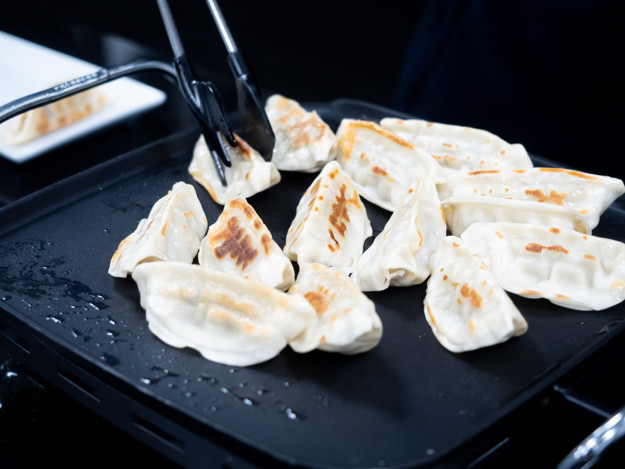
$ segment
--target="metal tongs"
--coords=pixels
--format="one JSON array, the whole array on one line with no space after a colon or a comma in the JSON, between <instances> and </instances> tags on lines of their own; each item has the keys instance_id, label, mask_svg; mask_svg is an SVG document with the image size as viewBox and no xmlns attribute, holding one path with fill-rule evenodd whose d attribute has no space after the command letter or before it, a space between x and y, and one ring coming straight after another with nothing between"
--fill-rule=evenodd
<instances>
[{"instance_id":1,"label":"metal tongs","mask_svg":"<svg viewBox=\"0 0 625 469\"><path fill-rule=\"evenodd\" d=\"M214 84L208 81L199 81L195 78L178 33L167 0L157 0L159 8L174 55L173 64L155 60L145 60L133 62L113 68L101 69L87 75L73 79L50 88L15 100L0 107L0 123L27 111L59 100L121 77L147 71L156 71L176 80L182 95L198 122L209 149L221 182L225 187L227 183L224 166L231 166L227 146L236 147L237 143L232 129L227 118L219 91ZM236 81L238 111L236 116L239 127L237 133L262 155L265 160L270 160L275 142L275 137L265 112L258 90L244 61L242 56L236 47L217 4L215 0L206 0L228 52L228 62Z\"/></svg>"}]
</instances>

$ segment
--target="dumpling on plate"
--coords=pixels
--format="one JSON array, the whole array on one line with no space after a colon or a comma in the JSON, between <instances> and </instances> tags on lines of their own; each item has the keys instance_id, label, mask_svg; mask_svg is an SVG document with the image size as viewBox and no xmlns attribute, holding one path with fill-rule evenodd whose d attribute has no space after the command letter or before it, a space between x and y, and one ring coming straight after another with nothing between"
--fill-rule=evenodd
<instances>
[{"instance_id":1,"label":"dumpling on plate","mask_svg":"<svg viewBox=\"0 0 625 469\"><path fill-rule=\"evenodd\" d=\"M169 193L158 200L153 206L147 218L141 220L134 232L121 241L110 262L108 273L115 277L125 277L133 271L139 263L154 261L178 261L191 263L197 255L201 240L207 231L207 220L204 212L194 187L190 184L182 182L176 182Z\"/></svg>"},{"instance_id":2,"label":"dumpling on plate","mask_svg":"<svg viewBox=\"0 0 625 469\"><path fill-rule=\"evenodd\" d=\"M299 336L289 342L290 347L297 352L306 353L315 349L346 354L355 354L369 351L379 343L382 335L382 323L375 309L375 305L358 287L351 279L340 271L320 264L310 263L301 266L296 281L288 293L302 295L314 307L316 314L314 319Z\"/></svg>"},{"instance_id":3,"label":"dumpling on plate","mask_svg":"<svg viewBox=\"0 0 625 469\"><path fill-rule=\"evenodd\" d=\"M485 196L545 203L573 208L586 218L589 228L593 229L598 225L601 214L618 198L625 193L625 184L620 179L561 168L540 167L525 169L510 169L479 171L451 175L437 186L441 200L451 197Z\"/></svg>"},{"instance_id":4,"label":"dumpling on plate","mask_svg":"<svg viewBox=\"0 0 625 469\"><path fill-rule=\"evenodd\" d=\"M602 310L622 302L625 297L625 244L615 240L588 235L572 230L564 230L537 225L506 223L481 223L470 226L462 235L463 241L487 264L500 285L507 291L529 298L544 298L557 305L576 310Z\"/></svg>"},{"instance_id":5,"label":"dumpling on plate","mask_svg":"<svg viewBox=\"0 0 625 469\"><path fill-rule=\"evenodd\" d=\"M315 110L307 111L296 101L275 93L267 99L265 110L275 135L276 141L271 161L275 164L278 169L286 171L313 172L319 171L325 164L336 157L337 141L335 134L331 129L321 118Z\"/></svg>"},{"instance_id":6,"label":"dumpling on plate","mask_svg":"<svg viewBox=\"0 0 625 469\"><path fill-rule=\"evenodd\" d=\"M232 366L249 366L269 360L277 355L314 320L315 311L304 297L286 293L251 280L197 265L177 262L140 264L131 275L139 288L141 305L145 310L150 331L167 344L179 348L188 347L196 350L208 360Z\"/></svg>"},{"instance_id":7,"label":"dumpling on plate","mask_svg":"<svg viewBox=\"0 0 625 469\"><path fill-rule=\"evenodd\" d=\"M213 159L202 135L198 139L194 148L192 160L188 168L189 174L206 189L213 200L217 203L223 205L229 200L236 197L248 198L273 186L279 182L281 178L279 171L272 162L265 161L262 156L235 133L237 146L233 148L228 143L224 144L232 163L231 167L223 166L228 186L223 186L219 178Z\"/></svg>"},{"instance_id":8,"label":"dumpling on plate","mask_svg":"<svg viewBox=\"0 0 625 469\"><path fill-rule=\"evenodd\" d=\"M447 175L455 173L482 170L512 168L531 168L533 164L526 150L522 144L511 144L488 131L464 126L432 122L420 119L401 119L389 117L381 120L380 125L384 128L413 143L436 159Z\"/></svg>"},{"instance_id":9,"label":"dumpling on plate","mask_svg":"<svg viewBox=\"0 0 625 469\"><path fill-rule=\"evenodd\" d=\"M474 223L483 222L507 222L535 224L555 227L561 229L573 229L586 234L591 232L585 217L574 209L568 206L562 206L522 200L514 200L502 198L485 196L449 197L441 202L449 231L454 235L458 236Z\"/></svg>"},{"instance_id":10,"label":"dumpling on plate","mask_svg":"<svg viewBox=\"0 0 625 469\"><path fill-rule=\"evenodd\" d=\"M441 240L446 234L446 225L437 191L433 182L428 179L421 179L409 190L404 202L392 213L383 230L364 253L359 261L353 277L363 291L380 291L392 286L408 286L423 283L430 274L429 259Z\"/></svg>"},{"instance_id":11,"label":"dumpling on plate","mask_svg":"<svg viewBox=\"0 0 625 469\"><path fill-rule=\"evenodd\" d=\"M424 304L425 317L439 343L453 353L465 352L495 345L525 333L528 329L528 324L510 298L497 282L484 263L456 236L447 236L441 240L438 248L431 258L431 275L427 283Z\"/></svg>"},{"instance_id":12,"label":"dumpling on plate","mask_svg":"<svg viewBox=\"0 0 625 469\"><path fill-rule=\"evenodd\" d=\"M283 252L280 246L274 241L270 232L254 209L244 198L238 197L227 202L220 216L215 223L209 226L207 234L201 242L198 257L198 261L200 265L227 272L253 280L281 290L286 290L295 280L294 268L291 261Z\"/></svg>"},{"instance_id":13,"label":"dumpling on plate","mask_svg":"<svg viewBox=\"0 0 625 469\"><path fill-rule=\"evenodd\" d=\"M307 189L298 203L295 216L287 232L286 241L283 250L290 259L300 264L316 262L335 267L350 267L355 266L363 251L365 240L372 235L372 228L364 205L350 178L336 161L331 161L323 169Z\"/></svg>"},{"instance_id":14,"label":"dumpling on plate","mask_svg":"<svg viewBox=\"0 0 625 469\"><path fill-rule=\"evenodd\" d=\"M439 183L445 178L442 169L435 160L416 145L383 128L374 122L361 120L343 119L337 130L338 148L337 160L353 182L362 197L388 211L393 211L403 202L406 192L416 180L427 177Z\"/></svg>"},{"instance_id":15,"label":"dumpling on plate","mask_svg":"<svg viewBox=\"0 0 625 469\"><path fill-rule=\"evenodd\" d=\"M10 119L3 126L3 136L8 145L19 145L30 142L42 136L71 125L102 110L108 102L107 96L98 88L92 88L58 101L33 109Z\"/></svg>"}]
</instances>

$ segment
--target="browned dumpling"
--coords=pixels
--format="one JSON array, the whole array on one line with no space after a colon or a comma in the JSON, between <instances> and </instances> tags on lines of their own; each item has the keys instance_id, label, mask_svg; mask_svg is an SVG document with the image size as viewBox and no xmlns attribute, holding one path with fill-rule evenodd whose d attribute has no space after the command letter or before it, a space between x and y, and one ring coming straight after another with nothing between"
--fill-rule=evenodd
<instances>
[{"instance_id":1,"label":"browned dumpling","mask_svg":"<svg viewBox=\"0 0 625 469\"><path fill-rule=\"evenodd\" d=\"M443 170L433 158L416 145L383 128L374 122L350 119L343 119L337 131L338 145L337 161L352 180L361 197L389 211L393 211L403 202L406 192L417 179L429 178L436 183L441 182L444 178Z\"/></svg>"},{"instance_id":2,"label":"browned dumpling","mask_svg":"<svg viewBox=\"0 0 625 469\"><path fill-rule=\"evenodd\" d=\"M241 197L248 198L279 183L281 179L280 173L272 162L265 161L261 155L241 138L235 134L237 144L234 148L225 143L232 164L230 167L224 166L227 186L223 186L219 178L215 164L203 136L199 137L194 148L192 160L188 168L189 173L198 183L204 187L215 202L222 205L232 198Z\"/></svg>"},{"instance_id":3,"label":"browned dumpling","mask_svg":"<svg viewBox=\"0 0 625 469\"><path fill-rule=\"evenodd\" d=\"M198 259L200 265L227 272L262 283L281 290L285 290L295 281L294 268L292 263L273 239L270 232L252 206L243 198L238 197L227 202L218 220L208 228L208 233L201 242Z\"/></svg>"},{"instance_id":4,"label":"browned dumpling","mask_svg":"<svg viewBox=\"0 0 625 469\"><path fill-rule=\"evenodd\" d=\"M284 250L290 259L301 264L313 262L335 267L351 267L355 265L362 254L364 241L372 235L372 228L364 205L350 179L336 161L329 162L308 188L298 203L295 216L288 230Z\"/></svg>"},{"instance_id":5,"label":"browned dumpling","mask_svg":"<svg viewBox=\"0 0 625 469\"><path fill-rule=\"evenodd\" d=\"M315 309L316 315L301 334L288 343L298 353L305 353L316 349L347 354L354 354L366 352L377 346L382 336L382 323L375 309L375 305L348 276L339 270L315 263L301 265L296 282L288 293L302 295Z\"/></svg>"},{"instance_id":6,"label":"browned dumpling","mask_svg":"<svg viewBox=\"0 0 625 469\"><path fill-rule=\"evenodd\" d=\"M413 143L430 155L440 164L446 175L461 173L472 171L511 168L516 169L531 168L533 164L524 146L518 143L511 144L494 134L485 130L464 126L434 122L418 119L401 119L389 117L381 120L380 126Z\"/></svg>"},{"instance_id":7,"label":"browned dumpling","mask_svg":"<svg viewBox=\"0 0 625 469\"><path fill-rule=\"evenodd\" d=\"M207 219L193 186L184 182L176 182L168 193L157 201L152 208L148 216L140 221L134 232L121 241L111 259L108 272L115 277L125 277L133 272L134 268L141 263L155 261L178 261L191 263L197 255L201 240L205 235L207 227Z\"/></svg>"},{"instance_id":8,"label":"browned dumpling","mask_svg":"<svg viewBox=\"0 0 625 469\"><path fill-rule=\"evenodd\" d=\"M310 172L317 172L328 162L336 157L337 142L336 137L329 125L324 122L316 111L307 111L296 101L277 94L271 96L267 101L265 109L276 138L275 146L272 157L272 161L279 170L289 171Z\"/></svg>"},{"instance_id":9,"label":"browned dumpling","mask_svg":"<svg viewBox=\"0 0 625 469\"><path fill-rule=\"evenodd\" d=\"M498 282L505 290L529 298L544 298L557 305L576 310L602 310L622 302L625 298L625 244L615 240L584 234L574 230L563 230L545 226L517 223L476 223L462 233L463 242L475 252L490 269Z\"/></svg>"},{"instance_id":10,"label":"browned dumpling","mask_svg":"<svg viewBox=\"0 0 625 469\"><path fill-rule=\"evenodd\" d=\"M303 296L286 293L262 284L232 274L193 264L172 261L139 264L132 275L140 291L140 302L145 311L150 331L166 343L175 347L189 347L195 349L204 357L212 361L233 366L249 366L266 361L276 356L314 320L315 311Z\"/></svg>"},{"instance_id":11,"label":"browned dumpling","mask_svg":"<svg viewBox=\"0 0 625 469\"><path fill-rule=\"evenodd\" d=\"M510 169L479 171L452 175L437 186L441 200L460 197L495 197L500 199L515 200L567 207L573 209L586 219L589 228L593 229L598 225L601 214L618 198L625 193L625 185L621 179L562 168L542 167L535 167L526 169Z\"/></svg>"},{"instance_id":12,"label":"browned dumpling","mask_svg":"<svg viewBox=\"0 0 625 469\"><path fill-rule=\"evenodd\" d=\"M452 352L465 352L495 345L525 333L528 329L528 324L510 298L487 267L459 237L447 236L442 239L437 249L431 258L431 275L428 281L424 303L424 312L426 319L439 343Z\"/></svg>"}]
</instances>

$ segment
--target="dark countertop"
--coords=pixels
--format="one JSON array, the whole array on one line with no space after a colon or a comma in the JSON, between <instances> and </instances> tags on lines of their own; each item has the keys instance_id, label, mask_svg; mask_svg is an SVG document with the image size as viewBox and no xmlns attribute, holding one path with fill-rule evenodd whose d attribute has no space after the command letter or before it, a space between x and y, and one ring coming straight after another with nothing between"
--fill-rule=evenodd
<instances>
[{"instance_id":1,"label":"dark countertop","mask_svg":"<svg viewBox=\"0 0 625 469\"><path fill-rule=\"evenodd\" d=\"M222 8L240 48L245 52L258 79L264 96L277 92L301 101L328 101L343 97L361 99L390 106L405 44L420 11L420 2L408 7L402 2L391 2L386 9L366 9L356 2L347 2L339 14L331 2L322 2L305 9L297 9L289 2L223 2ZM0 466L7 468L36 467L56 462L71 467L147 464L175 465L33 375L7 352L0 348ZM59 4L23 2L0 15L0 29L104 66L111 66L146 56L168 60L171 52L154 2L139 2L129 10L123 2L109 2L98 8L75 1L67 1L60 9ZM167 92L168 100L163 106L81 139L20 165L0 158L0 205L8 204L70 175L196 124L174 85L158 76L140 76L142 80ZM527 461L527 447L534 456L555 450L562 456L601 422L602 417L571 404L557 392L528 416L527 425L536 425L528 419L543 418L549 422L532 432L517 436L506 461L506 467L514 467L513 460ZM198 71L221 89L228 106L233 106L234 90L225 61L225 52L203 1L176 3L174 11L184 28L183 41ZM606 411L615 411L622 404L623 386L613 369L619 369L625 347L620 340L589 364L585 375L569 377L576 390L599 401ZM614 457L604 459L601 467L609 467L622 451Z\"/></svg>"}]
</instances>

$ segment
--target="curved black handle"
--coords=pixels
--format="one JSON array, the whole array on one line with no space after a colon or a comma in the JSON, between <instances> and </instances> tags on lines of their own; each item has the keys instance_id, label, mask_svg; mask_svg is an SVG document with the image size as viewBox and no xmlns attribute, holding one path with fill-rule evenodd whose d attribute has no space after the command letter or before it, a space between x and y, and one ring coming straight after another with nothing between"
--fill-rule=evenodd
<instances>
[{"instance_id":1,"label":"curved black handle","mask_svg":"<svg viewBox=\"0 0 625 469\"><path fill-rule=\"evenodd\" d=\"M18 115L41 106L51 103L121 77L145 71L156 71L177 79L176 70L172 65L164 62L153 60L142 60L107 69L103 68L83 76L72 79L49 88L17 99L4 105L0 106L0 123Z\"/></svg>"}]
</instances>

